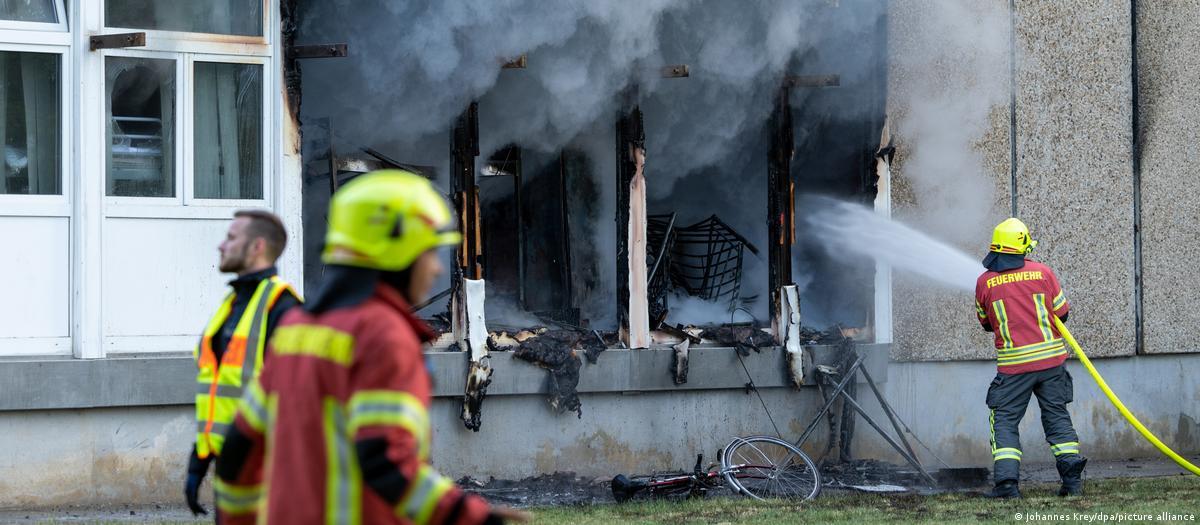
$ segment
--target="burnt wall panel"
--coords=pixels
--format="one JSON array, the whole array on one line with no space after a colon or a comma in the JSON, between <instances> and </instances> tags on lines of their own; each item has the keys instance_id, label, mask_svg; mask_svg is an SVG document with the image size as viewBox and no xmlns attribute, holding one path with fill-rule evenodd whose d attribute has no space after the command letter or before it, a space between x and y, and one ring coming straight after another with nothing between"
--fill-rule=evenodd
<instances>
[{"instance_id":1,"label":"burnt wall panel","mask_svg":"<svg viewBox=\"0 0 1200 525\"><path fill-rule=\"evenodd\" d=\"M1195 294L1191 287L1180 284L1190 282L1195 271L1195 261L1200 258L1200 198L1200 181L1192 167L1200 153L1196 139L1200 134L1200 123L1195 114L1196 101L1200 99L1200 70L1195 67L1195 57L1200 55L1200 2L1146 2L1137 3L1139 113L1141 136L1141 190L1143 317L1144 351L1148 353L1200 352L1200 309L1189 307Z\"/></svg>"},{"instance_id":2,"label":"burnt wall panel","mask_svg":"<svg viewBox=\"0 0 1200 525\"><path fill-rule=\"evenodd\" d=\"M1131 21L1129 1L1069 0L1050 2L1022 0L1017 2L1017 41L1020 52L1017 69L1017 200L1019 213L1041 243L1033 255L1055 269L1073 306L1069 326L1091 356L1131 355L1135 350L1133 183L1131 147Z\"/></svg>"},{"instance_id":3,"label":"burnt wall panel","mask_svg":"<svg viewBox=\"0 0 1200 525\"><path fill-rule=\"evenodd\" d=\"M975 49L951 33L955 18L931 16L946 5L928 0L905 0L888 4L888 109L892 143L896 147L891 193L893 217L951 244L976 258L985 256L992 226L1008 215L1011 201L1008 84L1010 64L1006 36L1008 32L1008 0L952 4L967 8L955 16L968 16L981 23L999 23L1003 48ZM987 359L994 357L991 335L982 331L975 320L972 295L970 291L955 290L897 270L893 272L893 359L910 361L933 360ZM977 135L968 155L951 150L958 162L971 169L930 173L929 162L916 158L918 148L929 150L953 130L928 127L930 107L913 107L931 100L973 106L980 113L966 120L975 129L958 131ZM956 198L965 193L978 195L978 202L969 204ZM989 89L973 94L983 82Z\"/></svg>"}]
</instances>

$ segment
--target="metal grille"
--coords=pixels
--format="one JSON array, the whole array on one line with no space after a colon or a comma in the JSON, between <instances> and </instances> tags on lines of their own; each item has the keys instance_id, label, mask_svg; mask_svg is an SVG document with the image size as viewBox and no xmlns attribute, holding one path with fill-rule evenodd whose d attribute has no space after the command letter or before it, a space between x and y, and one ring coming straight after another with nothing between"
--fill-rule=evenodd
<instances>
[{"instance_id":1,"label":"metal grille","mask_svg":"<svg viewBox=\"0 0 1200 525\"><path fill-rule=\"evenodd\" d=\"M693 225L674 229L675 235L670 254L671 278L674 285L685 290L689 295L711 301L722 300L733 302L739 298L744 248L748 248L756 254L758 250L743 237L719 219L715 214L708 218Z\"/></svg>"}]
</instances>

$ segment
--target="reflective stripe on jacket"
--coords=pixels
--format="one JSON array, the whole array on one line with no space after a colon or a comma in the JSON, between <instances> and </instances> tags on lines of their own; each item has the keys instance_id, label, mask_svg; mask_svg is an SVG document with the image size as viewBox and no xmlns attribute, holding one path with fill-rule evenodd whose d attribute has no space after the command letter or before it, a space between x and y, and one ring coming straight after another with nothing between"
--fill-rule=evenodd
<instances>
[{"instance_id":1,"label":"reflective stripe on jacket","mask_svg":"<svg viewBox=\"0 0 1200 525\"><path fill-rule=\"evenodd\" d=\"M271 365L251 384L242 400L232 433L217 498L222 523L288 524L293 523L468 525L484 523L490 508L482 498L465 492L430 466L431 425L428 413L432 395L431 381L422 356L422 343L432 335L394 288L379 284L371 297L359 304L315 314L298 308L288 312L270 341ZM257 505L246 504L257 497Z\"/></svg>"},{"instance_id":2,"label":"reflective stripe on jacket","mask_svg":"<svg viewBox=\"0 0 1200 525\"><path fill-rule=\"evenodd\" d=\"M290 285L275 275L260 282L239 320L219 364L212 346L213 338L225 323L232 310L235 295L231 291L207 325L201 341L193 352L198 368L195 397L196 415L196 452L201 459L220 454L225 432L234 419L238 402L242 395L243 389L259 372L263 362L269 311L285 292L295 294Z\"/></svg>"},{"instance_id":3,"label":"reflective stripe on jacket","mask_svg":"<svg viewBox=\"0 0 1200 525\"><path fill-rule=\"evenodd\" d=\"M1056 276L1048 266L1027 259L1023 267L1001 272L986 271L977 279L975 303L979 323L994 330L998 372L1008 374L1024 373L1048 369L1060 364L1069 356L1063 340L1053 322L1053 317L1066 315L1070 307Z\"/></svg>"}]
</instances>

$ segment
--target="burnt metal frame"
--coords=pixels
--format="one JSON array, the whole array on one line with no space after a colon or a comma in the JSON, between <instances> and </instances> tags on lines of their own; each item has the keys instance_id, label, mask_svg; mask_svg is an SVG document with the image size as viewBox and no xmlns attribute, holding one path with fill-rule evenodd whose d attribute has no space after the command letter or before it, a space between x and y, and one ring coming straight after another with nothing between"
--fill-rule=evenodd
<instances>
[{"instance_id":1,"label":"burnt metal frame","mask_svg":"<svg viewBox=\"0 0 1200 525\"><path fill-rule=\"evenodd\" d=\"M671 261L673 284L684 288L690 295L709 300L727 298L734 303L740 296L740 286L742 274L744 249L748 248L757 255L757 249L745 238L719 219L715 214L691 226L676 229L676 237ZM688 253L685 247L702 245L706 248L704 254ZM686 262L699 258L699 263Z\"/></svg>"},{"instance_id":2,"label":"burnt metal frame","mask_svg":"<svg viewBox=\"0 0 1200 525\"><path fill-rule=\"evenodd\" d=\"M802 446L838 398L842 398L844 403L853 409L899 454L915 469L935 487L939 484L922 465L901 429L901 423L898 416L882 394L864 365L866 357L860 352L854 361L845 371L841 371L842 379L805 430L794 444L798 449ZM847 394L846 389L857 377L861 373L883 409L900 440L900 444L880 426L853 397Z\"/></svg>"}]
</instances>

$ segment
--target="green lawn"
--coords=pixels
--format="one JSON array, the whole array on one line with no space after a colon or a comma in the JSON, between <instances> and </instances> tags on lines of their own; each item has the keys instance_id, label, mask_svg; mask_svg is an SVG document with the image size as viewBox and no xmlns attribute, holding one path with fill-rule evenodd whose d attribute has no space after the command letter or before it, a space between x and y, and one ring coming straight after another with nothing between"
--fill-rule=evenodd
<instances>
[{"instance_id":1,"label":"green lawn","mask_svg":"<svg viewBox=\"0 0 1200 525\"><path fill-rule=\"evenodd\" d=\"M1190 515L1191 519L1182 523L1200 523L1200 477L1187 476L1089 481L1085 487L1087 493L1084 497L1065 499L1053 495L1056 485L1031 485L1022 487L1025 498L1020 500L990 501L976 495L950 494L933 496L852 494L823 495L812 502L800 503L784 501L756 502L741 498L714 498L705 500L659 501L576 507L549 507L532 509L535 524L569 524L578 525L619 523L644 524L709 523L797 524L832 523L885 523L923 521L959 523L1041 523L1053 520L1079 522L1091 517L1094 523L1106 518L1091 514L1150 514L1156 517L1165 511L1177 515ZM1123 516L1107 516L1108 523L1116 522ZM1124 516L1125 523L1138 517Z\"/></svg>"}]
</instances>

